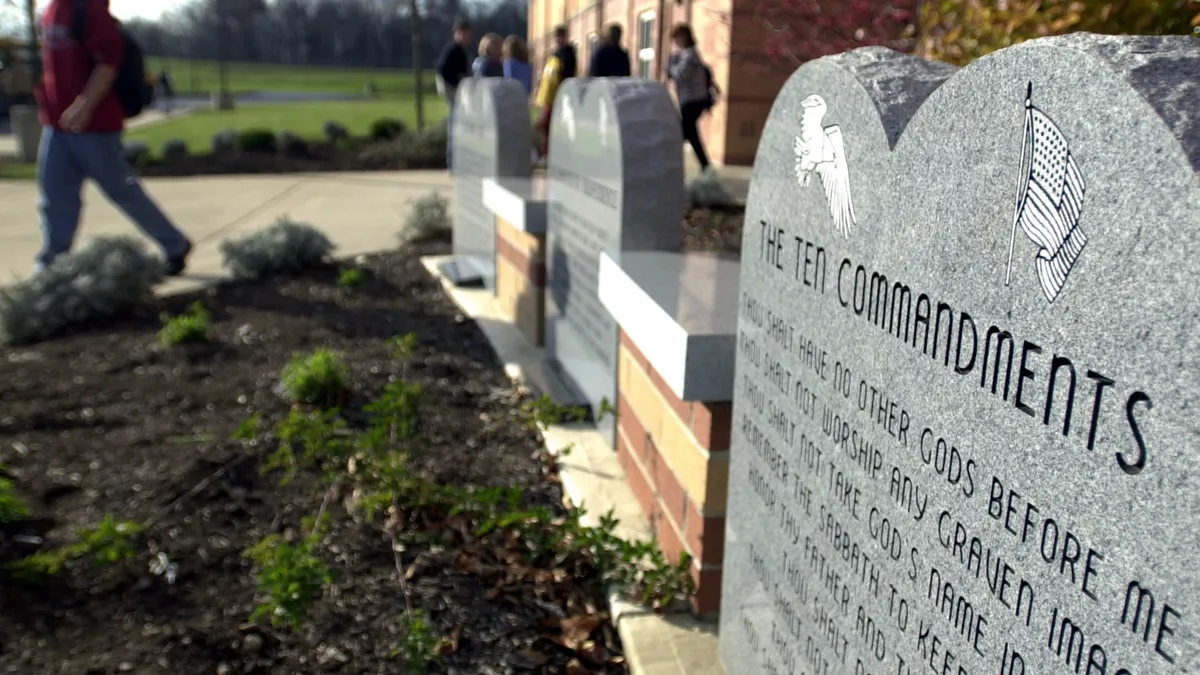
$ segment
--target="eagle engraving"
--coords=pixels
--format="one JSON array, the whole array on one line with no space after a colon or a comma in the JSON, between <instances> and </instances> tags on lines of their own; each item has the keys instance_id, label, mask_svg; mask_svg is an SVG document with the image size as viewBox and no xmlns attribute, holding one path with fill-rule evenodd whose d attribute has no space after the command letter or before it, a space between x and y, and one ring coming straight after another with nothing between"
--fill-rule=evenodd
<instances>
[{"instance_id":1,"label":"eagle engraving","mask_svg":"<svg viewBox=\"0 0 1200 675\"><path fill-rule=\"evenodd\" d=\"M564 97L560 106L561 110L561 118L566 129L568 138L573 142L576 135L576 128L575 113L570 98Z\"/></svg>"},{"instance_id":2,"label":"eagle engraving","mask_svg":"<svg viewBox=\"0 0 1200 675\"><path fill-rule=\"evenodd\" d=\"M827 104L821 96L812 94L800 102L803 109L800 127L800 135L795 137L794 149L795 157L795 170L800 186L809 186L813 172L818 175L826 196L829 210L836 228L842 235L848 238L857 222L852 202L848 168L841 130L837 125L822 128L822 122L827 110Z\"/></svg>"}]
</instances>

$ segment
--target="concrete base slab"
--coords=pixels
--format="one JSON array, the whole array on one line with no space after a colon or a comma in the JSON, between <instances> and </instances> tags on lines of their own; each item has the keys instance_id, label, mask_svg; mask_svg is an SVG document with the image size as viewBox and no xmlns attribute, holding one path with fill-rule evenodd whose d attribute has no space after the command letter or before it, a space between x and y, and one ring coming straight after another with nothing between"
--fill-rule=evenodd
<instances>
[{"instance_id":1,"label":"concrete base slab","mask_svg":"<svg viewBox=\"0 0 1200 675\"><path fill-rule=\"evenodd\" d=\"M616 535L632 542L652 539L653 530L641 510L612 449L594 425L588 424L550 425L542 432L548 450L556 456L565 492L574 504L584 504L588 510L582 522L589 526L598 526L600 517L611 511L619 521ZM610 610L622 642L632 675L726 675L718 654L717 625L712 622L698 620L686 614L660 615L638 605L627 602L615 594L610 597ZM533 346L514 325L503 320L499 303L489 291L460 288L439 275L439 267L449 256L423 258L422 263L431 274L440 278L444 289L464 313L476 321L515 382L535 394L548 393L552 398L569 390L547 364L544 350ZM543 381L531 381L530 375Z\"/></svg>"}]
</instances>

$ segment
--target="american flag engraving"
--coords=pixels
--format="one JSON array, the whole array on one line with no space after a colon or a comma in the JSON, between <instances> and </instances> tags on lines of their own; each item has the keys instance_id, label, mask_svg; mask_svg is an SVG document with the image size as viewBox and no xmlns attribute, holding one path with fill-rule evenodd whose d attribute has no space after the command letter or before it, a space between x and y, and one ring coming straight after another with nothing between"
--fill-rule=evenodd
<instances>
[{"instance_id":1,"label":"american flag engraving","mask_svg":"<svg viewBox=\"0 0 1200 675\"><path fill-rule=\"evenodd\" d=\"M1017 199L1012 229L1005 285L1010 285L1016 230L1018 225L1027 237L1040 247L1035 259L1036 272L1043 292L1048 302L1052 303L1060 293L1087 241L1086 233L1078 226L1086 185L1062 132L1049 117L1032 104L1032 82L1027 89L1023 147Z\"/></svg>"}]
</instances>

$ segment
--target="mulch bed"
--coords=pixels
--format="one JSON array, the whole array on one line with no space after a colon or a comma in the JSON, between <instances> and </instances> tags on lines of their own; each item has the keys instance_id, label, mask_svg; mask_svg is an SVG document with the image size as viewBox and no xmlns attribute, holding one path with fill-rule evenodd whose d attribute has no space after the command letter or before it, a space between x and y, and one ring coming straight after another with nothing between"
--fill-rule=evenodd
<instances>
[{"instance_id":1,"label":"mulch bed","mask_svg":"<svg viewBox=\"0 0 1200 675\"><path fill-rule=\"evenodd\" d=\"M721 208L688 208L683 219L684 237L684 250L696 252L716 252L740 259L744 211L743 206L732 206Z\"/></svg>"},{"instance_id":2,"label":"mulch bed","mask_svg":"<svg viewBox=\"0 0 1200 675\"><path fill-rule=\"evenodd\" d=\"M477 325L462 316L417 258L447 250L441 241L367 258L368 283L352 292L337 288L334 268L255 285L231 284L197 294L164 299L150 312L38 345L8 348L0 360L4 405L0 413L0 462L38 519L0 529L0 562L31 553L38 536L62 545L81 527L96 525L105 514L150 524L136 558L107 568L71 567L47 586L29 587L0 576L0 673L206 673L397 673L404 667L391 655L405 608L390 541L374 526L353 522L336 499L328 506L335 523L320 555L337 577L298 632L247 623L257 599L252 570L242 552L272 533L294 533L321 505L324 488L308 473L281 488L277 475L261 475L260 466L272 448L230 440L240 423L257 411L268 427L289 414L289 404L273 391L282 368L294 353L328 346L343 353L353 372L354 392L348 412L378 395L392 377L418 382L425 390L420 427L428 448L418 468L429 479L450 485L521 485L527 501L564 513L562 488L547 465L536 430L507 420L521 400ZM438 634L455 642L437 673L625 673L615 632L605 618L591 635L613 655L606 664L567 668L575 653L553 642L557 616L575 602L603 617L602 591L594 578L560 580L549 589L486 579L448 548L419 544L403 552L413 603L428 613ZM218 338L213 344L166 350L157 343L160 310L177 315L198 298L212 311ZM396 359L387 339L412 331L421 339L415 357ZM174 584L150 571L150 561L159 550L179 567Z\"/></svg>"},{"instance_id":3,"label":"mulch bed","mask_svg":"<svg viewBox=\"0 0 1200 675\"><path fill-rule=\"evenodd\" d=\"M154 159L138 167L137 172L143 177L180 177L204 175L242 175L366 171L384 171L430 169L445 169L445 159L436 155L424 158L379 151L396 142L364 139L352 139L338 144L328 142L306 143L304 148L290 152L242 152L200 153L170 160Z\"/></svg>"}]
</instances>

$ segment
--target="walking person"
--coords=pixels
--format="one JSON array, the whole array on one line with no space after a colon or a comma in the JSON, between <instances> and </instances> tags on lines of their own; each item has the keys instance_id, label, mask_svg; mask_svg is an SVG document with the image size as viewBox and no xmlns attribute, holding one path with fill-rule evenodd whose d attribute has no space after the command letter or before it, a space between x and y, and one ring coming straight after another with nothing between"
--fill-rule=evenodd
<instances>
[{"instance_id":1,"label":"walking person","mask_svg":"<svg viewBox=\"0 0 1200 675\"><path fill-rule=\"evenodd\" d=\"M479 46L478 55L473 64L472 68L474 77L478 78L487 77L504 77L504 71L502 57L502 39L498 34L488 33L481 41Z\"/></svg>"},{"instance_id":2,"label":"walking person","mask_svg":"<svg viewBox=\"0 0 1200 675\"><path fill-rule=\"evenodd\" d=\"M169 116L173 107L173 98L174 94L172 81L168 72L165 68L161 72L158 78L158 94L160 98L160 106L163 113Z\"/></svg>"},{"instance_id":3,"label":"walking person","mask_svg":"<svg viewBox=\"0 0 1200 675\"><path fill-rule=\"evenodd\" d=\"M555 27L553 37L555 50L547 59L542 75L536 103L542 110L537 127L542 135L541 154L543 158L547 156L554 101L562 82L576 74L577 68L577 60L574 48L567 40L568 32L565 24Z\"/></svg>"},{"instance_id":4,"label":"walking person","mask_svg":"<svg viewBox=\"0 0 1200 675\"><path fill-rule=\"evenodd\" d=\"M124 55L124 39L109 11L108 0L52 0L41 19L43 79L37 90L40 118L44 127L38 158L39 211L44 245L37 256L35 271L40 271L60 255L71 250L81 215L83 181L90 178L145 234L157 242L166 257L166 273L175 277L183 272L193 244L176 228L145 191L124 157L122 139L126 113L113 89ZM82 13L76 11L82 2Z\"/></svg>"},{"instance_id":5,"label":"walking person","mask_svg":"<svg viewBox=\"0 0 1200 675\"><path fill-rule=\"evenodd\" d=\"M504 42L502 47L503 75L506 78L517 80L523 87L528 97L532 95L532 67L529 62L527 46L521 38L515 35L510 35Z\"/></svg>"},{"instance_id":6,"label":"walking person","mask_svg":"<svg viewBox=\"0 0 1200 675\"><path fill-rule=\"evenodd\" d=\"M715 104L715 88L710 70L698 53L692 29L687 23L680 23L674 26L671 33L674 49L668 63L669 78L674 81L681 115L683 137L691 146L702 171L709 169L709 161L698 128L698 122L701 116Z\"/></svg>"},{"instance_id":7,"label":"walking person","mask_svg":"<svg viewBox=\"0 0 1200 675\"><path fill-rule=\"evenodd\" d=\"M471 24L463 18L454 24L452 40L444 47L436 66L437 75L436 80L439 93L447 103L449 111L447 121L447 168L452 171L452 142L455 99L458 86L465 79L471 76L471 62L465 46L471 40Z\"/></svg>"},{"instance_id":8,"label":"walking person","mask_svg":"<svg viewBox=\"0 0 1200 675\"><path fill-rule=\"evenodd\" d=\"M607 26L601 39L601 44L592 56L589 66L589 77L629 77L631 73L631 65L629 53L620 46L622 31L620 25L615 23Z\"/></svg>"}]
</instances>

